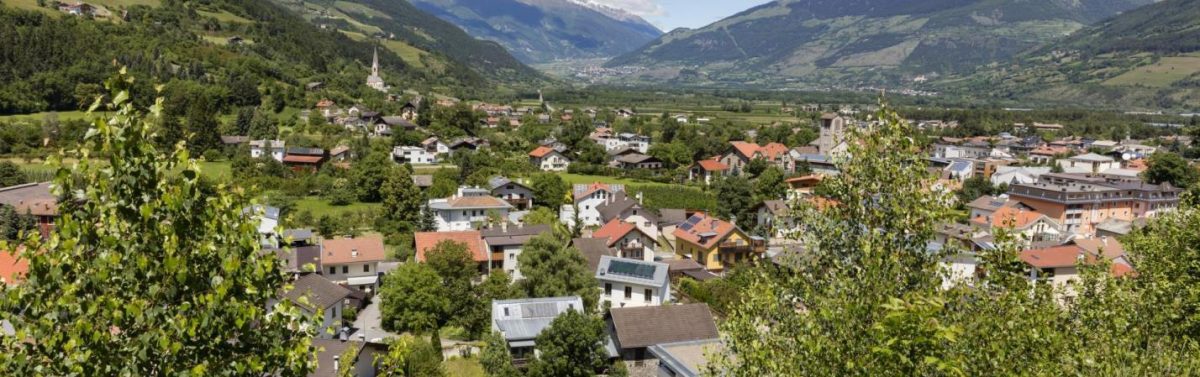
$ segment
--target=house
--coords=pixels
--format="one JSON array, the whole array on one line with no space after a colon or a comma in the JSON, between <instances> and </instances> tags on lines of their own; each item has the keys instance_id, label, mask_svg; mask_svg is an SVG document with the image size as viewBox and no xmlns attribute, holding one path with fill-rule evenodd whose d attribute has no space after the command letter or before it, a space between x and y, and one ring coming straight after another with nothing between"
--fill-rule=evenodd
<instances>
[{"instance_id":1,"label":"house","mask_svg":"<svg viewBox=\"0 0 1200 377\"><path fill-rule=\"evenodd\" d=\"M551 118L549 114L542 113L542 114L537 115L537 122L540 124L545 124L549 123Z\"/></svg>"},{"instance_id":2,"label":"house","mask_svg":"<svg viewBox=\"0 0 1200 377\"><path fill-rule=\"evenodd\" d=\"M1125 276L1134 272L1133 267L1130 263L1121 244L1115 239L1104 237L1098 239L1077 239L1062 245L1043 248L1025 250L1020 253L1020 259L1030 267L1030 280L1036 283L1049 283L1058 288L1064 288L1063 296L1073 296L1074 292L1070 285L1079 279L1078 264L1096 264L1101 258L1111 262L1110 274L1117 277Z\"/></svg>"},{"instance_id":3,"label":"house","mask_svg":"<svg viewBox=\"0 0 1200 377\"><path fill-rule=\"evenodd\" d=\"M602 138L597 142L602 141L601 145L607 150L614 150L624 148L631 148L643 154L648 152L651 142L651 137L630 133L621 133L612 137Z\"/></svg>"},{"instance_id":4,"label":"house","mask_svg":"<svg viewBox=\"0 0 1200 377\"><path fill-rule=\"evenodd\" d=\"M599 222L607 223L615 219L625 222L635 224L639 230L649 236L651 240L656 240L660 233L658 216L651 210L643 205L642 196L640 191L635 198L631 198L623 191L619 191L610 196L602 203L596 207L600 217Z\"/></svg>"},{"instance_id":5,"label":"house","mask_svg":"<svg viewBox=\"0 0 1200 377\"><path fill-rule=\"evenodd\" d=\"M620 108L615 111L617 115L618 116L622 118L628 118L636 115L636 113L630 109L626 108Z\"/></svg>"},{"instance_id":6,"label":"house","mask_svg":"<svg viewBox=\"0 0 1200 377\"><path fill-rule=\"evenodd\" d=\"M724 177L729 170L729 166L714 158L698 161L688 168L689 180L702 180L707 185L711 184L714 178Z\"/></svg>"},{"instance_id":7,"label":"house","mask_svg":"<svg viewBox=\"0 0 1200 377\"><path fill-rule=\"evenodd\" d=\"M984 195L966 204L969 214L968 218L971 219L982 217L990 218L995 212L1002 208L1009 208L1009 207L1031 211L1035 211L1033 208L1016 200L1012 200L1007 194L1002 194L997 196L992 196Z\"/></svg>"},{"instance_id":8,"label":"house","mask_svg":"<svg viewBox=\"0 0 1200 377\"><path fill-rule=\"evenodd\" d=\"M581 298L577 296L566 296L567 297L532 298L505 300L494 300L491 304L491 331L500 333L507 343L515 366L522 367L537 357L536 344L536 338L556 317L570 310L583 312L583 303Z\"/></svg>"},{"instance_id":9,"label":"house","mask_svg":"<svg viewBox=\"0 0 1200 377\"><path fill-rule=\"evenodd\" d=\"M448 145L451 154L456 152L465 150L474 151L479 149L488 147L489 145L488 141L484 139L476 137L463 137L452 140Z\"/></svg>"},{"instance_id":10,"label":"house","mask_svg":"<svg viewBox=\"0 0 1200 377\"><path fill-rule=\"evenodd\" d=\"M1040 175L1051 173L1051 168L1045 167L1010 166L999 166L989 179L993 185L999 185L1003 184L1010 185L1018 183L1034 183Z\"/></svg>"},{"instance_id":11,"label":"house","mask_svg":"<svg viewBox=\"0 0 1200 377\"><path fill-rule=\"evenodd\" d=\"M795 219L791 216L789 207L786 200L765 200L754 208L756 215L756 222L757 228L767 232L762 234L768 234L772 237L777 238L783 238L792 232L796 230Z\"/></svg>"},{"instance_id":12,"label":"house","mask_svg":"<svg viewBox=\"0 0 1200 377\"><path fill-rule=\"evenodd\" d=\"M337 106L334 101L327 99L321 99L315 106L316 110L326 119L331 119L336 117L342 114L342 111Z\"/></svg>"},{"instance_id":13,"label":"house","mask_svg":"<svg viewBox=\"0 0 1200 377\"><path fill-rule=\"evenodd\" d=\"M347 300L351 295L351 290L337 284L318 274L309 274L302 276L292 283L293 289L283 294L283 298L292 302L311 315L316 316L320 314L322 322L317 333L318 337L328 339L335 337L343 326L342 313L345 309ZM301 297L307 297L307 302L302 302Z\"/></svg>"},{"instance_id":14,"label":"house","mask_svg":"<svg viewBox=\"0 0 1200 377\"><path fill-rule=\"evenodd\" d=\"M608 246L608 240L597 238L575 238L571 241L571 245L579 250L588 264L589 271L596 271L599 265L602 256L609 256L616 257L618 255L616 250Z\"/></svg>"},{"instance_id":15,"label":"house","mask_svg":"<svg viewBox=\"0 0 1200 377\"><path fill-rule=\"evenodd\" d=\"M251 158L263 158L265 155L277 161L282 162L286 154L285 142L282 140L253 140L249 142Z\"/></svg>"},{"instance_id":16,"label":"house","mask_svg":"<svg viewBox=\"0 0 1200 377\"><path fill-rule=\"evenodd\" d=\"M811 173L828 176L837 175L840 171L832 157L818 154L800 154L791 156L795 169L792 171L799 171L801 167L806 167Z\"/></svg>"},{"instance_id":17,"label":"house","mask_svg":"<svg viewBox=\"0 0 1200 377\"><path fill-rule=\"evenodd\" d=\"M1038 182L1027 184L1017 184L1010 186L1008 196L1050 217L1064 226L1067 231L1085 235L1094 233L1094 226L1111 218L1128 221L1145 217L1154 217L1160 212L1172 210L1178 206L1182 189L1176 188L1167 183L1160 185L1123 182L1108 182L1104 179L1064 174L1048 174L1042 176Z\"/></svg>"},{"instance_id":18,"label":"house","mask_svg":"<svg viewBox=\"0 0 1200 377\"><path fill-rule=\"evenodd\" d=\"M287 149L287 153L284 157L282 162L286 165L297 171L304 170L315 171L319 169L322 164L326 161L326 151L320 148L309 148L293 147Z\"/></svg>"},{"instance_id":19,"label":"house","mask_svg":"<svg viewBox=\"0 0 1200 377\"><path fill-rule=\"evenodd\" d=\"M491 268L501 268L515 280L523 279L519 264L519 258L524 245L532 238L552 231L550 225L523 225L509 226L507 222L498 227L487 228L481 231L483 242L491 256L490 258Z\"/></svg>"},{"instance_id":20,"label":"house","mask_svg":"<svg viewBox=\"0 0 1200 377\"><path fill-rule=\"evenodd\" d=\"M595 277L599 283L602 290L600 298L600 307L619 308L641 306L657 306L671 302L670 283L668 272L668 265L662 263L608 256L602 256L595 272Z\"/></svg>"},{"instance_id":21,"label":"house","mask_svg":"<svg viewBox=\"0 0 1200 377\"><path fill-rule=\"evenodd\" d=\"M1064 173L1075 173L1100 174L1111 169L1120 168L1119 164L1111 157L1101 155L1093 153L1080 155L1058 160L1058 164L1062 169Z\"/></svg>"},{"instance_id":22,"label":"house","mask_svg":"<svg viewBox=\"0 0 1200 377\"><path fill-rule=\"evenodd\" d=\"M419 115L418 110L424 98L417 96L405 103L401 108L400 113L402 118L409 121L416 121Z\"/></svg>"},{"instance_id":23,"label":"house","mask_svg":"<svg viewBox=\"0 0 1200 377\"><path fill-rule=\"evenodd\" d=\"M950 178L955 180L964 181L973 177L974 176L975 168L974 162L970 160L955 159L950 161L950 164L944 169L944 173Z\"/></svg>"},{"instance_id":24,"label":"house","mask_svg":"<svg viewBox=\"0 0 1200 377\"><path fill-rule=\"evenodd\" d=\"M421 146L429 152L438 155L449 154L451 150L449 144L443 141L436 137L430 137L421 142Z\"/></svg>"},{"instance_id":25,"label":"house","mask_svg":"<svg viewBox=\"0 0 1200 377\"><path fill-rule=\"evenodd\" d=\"M661 169L663 166L663 162L659 159L655 157L638 153L633 153L618 157L612 163L613 167L626 170L641 169Z\"/></svg>"},{"instance_id":26,"label":"house","mask_svg":"<svg viewBox=\"0 0 1200 377\"><path fill-rule=\"evenodd\" d=\"M835 113L826 113L821 115L819 134L818 138L809 144L818 148L818 153L827 156L833 156L845 153L847 148L845 140L846 129L851 120Z\"/></svg>"},{"instance_id":27,"label":"house","mask_svg":"<svg viewBox=\"0 0 1200 377\"><path fill-rule=\"evenodd\" d=\"M375 123L372 131L375 136L384 137L391 136L395 130L411 131L416 130L418 126L402 116L384 116L379 118Z\"/></svg>"},{"instance_id":28,"label":"house","mask_svg":"<svg viewBox=\"0 0 1200 377\"><path fill-rule=\"evenodd\" d=\"M584 226L597 226L602 224L598 207L607 201L609 197L619 192L625 192L624 185L618 184L605 184L597 182L590 184L574 184L572 193L574 200L574 206L564 205L560 212L560 220L569 225L574 225L573 218L577 215L582 222Z\"/></svg>"},{"instance_id":29,"label":"house","mask_svg":"<svg viewBox=\"0 0 1200 377\"><path fill-rule=\"evenodd\" d=\"M283 231L278 245L272 245L263 249L275 248L276 257L283 261L285 272L297 276L312 273L320 273L323 269L321 263L321 246L315 243L314 235L311 229L288 229Z\"/></svg>"},{"instance_id":30,"label":"house","mask_svg":"<svg viewBox=\"0 0 1200 377\"><path fill-rule=\"evenodd\" d=\"M986 228L1008 228L1021 238L1026 244L1060 240L1066 236L1066 232L1058 222L1045 215L1032 210L1016 207L1001 207L989 216L978 216L969 220L972 224Z\"/></svg>"},{"instance_id":31,"label":"house","mask_svg":"<svg viewBox=\"0 0 1200 377\"><path fill-rule=\"evenodd\" d=\"M1068 147L1060 146L1039 146L1029 151L1029 158L1032 163L1043 165L1048 165L1052 162L1059 156L1071 153L1072 149Z\"/></svg>"},{"instance_id":32,"label":"house","mask_svg":"<svg viewBox=\"0 0 1200 377\"><path fill-rule=\"evenodd\" d=\"M495 220L488 215L493 215L497 219L506 219L513 206L504 200L491 196L489 190L466 187L460 187L454 196L442 199L431 199L428 203L428 208L434 211L438 231L475 230L476 225L486 223Z\"/></svg>"},{"instance_id":33,"label":"house","mask_svg":"<svg viewBox=\"0 0 1200 377\"><path fill-rule=\"evenodd\" d=\"M656 238L642 231L636 224L623 221L617 218L613 218L593 233L592 237L606 240L607 247L617 250L619 257L626 258L653 261L655 254Z\"/></svg>"},{"instance_id":34,"label":"house","mask_svg":"<svg viewBox=\"0 0 1200 377\"><path fill-rule=\"evenodd\" d=\"M810 175L788 178L783 181L788 187L786 195L787 200L794 200L798 198L804 198L812 196L814 191L823 179L821 175L811 174Z\"/></svg>"},{"instance_id":35,"label":"house","mask_svg":"<svg viewBox=\"0 0 1200 377\"><path fill-rule=\"evenodd\" d=\"M760 238L750 236L733 224L701 213L693 214L687 221L678 226L673 233L677 241L676 254L678 258L690 258L698 262L710 271L720 272L730 268L735 264L761 258L766 250L766 241Z\"/></svg>"},{"instance_id":36,"label":"house","mask_svg":"<svg viewBox=\"0 0 1200 377\"><path fill-rule=\"evenodd\" d=\"M731 173L736 174L740 174L747 164L754 159L764 159L769 163L784 169L787 165L786 157L789 150L785 145L778 143L770 143L761 146L756 144L742 141L730 141L730 152L720 158L720 162L728 166Z\"/></svg>"},{"instance_id":37,"label":"house","mask_svg":"<svg viewBox=\"0 0 1200 377\"><path fill-rule=\"evenodd\" d=\"M720 339L707 339L657 344L647 348L648 353L658 360L657 377L703 377L709 361L708 356L723 352L724 346Z\"/></svg>"},{"instance_id":38,"label":"house","mask_svg":"<svg viewBox=\"0 0 1200 377\"><path fill-rule=\"evenodd\" d=\"M378 373L376 360L387 353L387 345L359 340L319 339L312 339L312 346L316 351L316 358L317 364L314 371L307 376L309 377L376 377ZM350 349L356 349L354 360L342 360L342 356ZM350 369L351 373L347 376L340 373L344 363L351 363L355 366Z\"/></svg>"},{"instance_id":39,"label":"house","mask_svg":"<svg viewBox=\"0 0 1200 377\"><path fill-rule=\"evenodd\" d=\"M547 146L539 146L529 153L530 163L536 166L543 171L566 171L571 163L570 159L565 156L559 151Z\"/></svg>"},{"instance_id":40,"label":"house","mask_svg":"<svg viewBox=\"0 0 1200 377\"><path fill-rule=\"evenodd\" d=\"M222 135L220 138L223 145L228 146L237 146L248 143L250 141L248 136L226 135Z\"/></svg>"},{"instance_id":41,"label":"house","mask_svg":"<svg viewBox=\"0 0 1200 377\"><path fill-rule=\"evenodd\" d=\"M698 263L690 259L671 259L663 261L668 265L668 274L673 279L686 277L698 281L706 281L720 277L706 270Z\"/></svg>"},{"instance_id":42,"label":"house","mask_svg":"<svg viewBox=\"0 0 1200 377\"><path fill-rule=\"evenodd\" d=\"M371 235L354 238L339 238L323 240L321 261L323 274L332 281L370 293L376 291L379 285L379 262L387 260L382 235Z\"/></svg>"},{"instance_id":43,"label":"house","mask_svg":"<svg viewBox=\"0 0 1200 377\"><path fill-rule=\"evenodd\" d=\"M354 158L354 155L349 147L342 145L338 145L340 146L336 146L329 151L329 160L336 162L344 162Z\"/></svg>"},{"instance_id":44,"label":"house","mask_svg":"<svg viewBox=\"0 0 1200 377\"><path fill-rule=\"evenodd\" d=\"M424 148L416 146L397 146L393 148L392 156L393 160L398 163L407 163L413 165L423 165L436 164L438 161L436 154L430 152Z\"/></svg>"},{"instance_id":45,"label":"house","mask_svg":"<svg viewBox=\"0 0 1200 377\"><path fill-rule=\"evenodd\" d=\"M497 176L489 178L488 182L492 195L506 201L518 210L527 210L533 207L534 194L531 188L520 182L514 181L504 177Z\"/></svg>"},{"instance_id":46,"label":"house","mask_svg":"<svg viewBox=\"0 0 1200 377\"><path fill-rule=\"evenodd\" d=\"M467 248L477 266L477 273L486 274L493 268L500 265L501 260L493 258L483 240L481 232L476 230L459 231L421 232L414 233L414 247L415 255L414 259L418 262L425 262L427 253L443 242L449 242L461 244Z\"/></svg>"},{"instance_id":47,"label":"house","mask_svg":"<svg viewBox=\"0 0 1200 377\"><path fill-rule=\"evenodd\" d=\"M620 359L635 366L655 361L647 351L649 347L692 341L714 340L719 338L718 330L712 313L707 304L667 305L639 307L614 308L610 311L607 319L612 343Z\"/></svg>"},{"instance_id":48,"label":"house","mask_svg":"<svg viewBox=\"0 0 1200 377\"><path fill-rule=\"evenodd\" d=\"M59 209L57 197L50 191L51 182L43 182L39 183L29 183L0 188L0 204L11 206L17 214L34 216L39 233L44 240L48 239L55 226L55 221L59 215Z\"/></svg>"},{"instance_id":49,"label":"house","mask_svg":"<svg viewBox=\"0 0 1200 377\"><path fill-rule=\"evenodd\" d=\"M281 211L279 208L275 207L255 204L257 205L246 206L243 210L243 214L248 216L259 223L257 229L260 236L264 238L264 242L271 238L270 244L275 244L273 238L279 223Z\"/></svg>"},{"instance_id":50,"label":"house","mask_svg":"<svg viewBox=\"0 0 1200 377\"><path fill-rule=\"evenodd\" d=\"M0 250L0 285L14 286L20 284L23 280L29 269L29 263L27 259L20 257L23 251L23 247L18 247L14 253L6 250Z\"/></svg>"}]
</instances>

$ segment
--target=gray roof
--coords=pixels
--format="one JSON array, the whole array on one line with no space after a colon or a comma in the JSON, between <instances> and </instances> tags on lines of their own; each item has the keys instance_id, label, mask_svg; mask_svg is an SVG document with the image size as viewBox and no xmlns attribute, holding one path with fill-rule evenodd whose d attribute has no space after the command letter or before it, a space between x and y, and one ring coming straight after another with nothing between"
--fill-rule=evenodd
<instances>
[{"instance_id":1,"label":"gray roof","mask_svg":"<svg viewBox=\"0 0 1200 377\"><path fill-rule=\"evenodd\" d=\"M287 148L287 154L292 155L292 154L307 155L324 155L325 153L324 149L318 148L296 147Z\"/></svg>"},{"instance_id":2,"label":"gray roof","mask_svg":"<svg viewBox=\"0 0 1200 377\"><path fill-rule=\"evenodd\" d=\"M669 268L667 264L655 262L647 262L642 260L622 258L604 255L600 259L596 271L596 278L603 281L612 281L647 286L660 287L667 284Z\"/></svg>"},{"instance_id":3,"label":"gray roof","mask_svg":"<svg viewBox=\"0 0 1200 377\"><path fill-rule=\"evenodd\" d=\"M320 309L327 308L343 300L351 294L350 290L332 282L320 275L316 274L307 274L296 280L293 284L293 289L285 294L284 298L299 304L298 298L307 295L309 301L309 308Z\"/></svg>"},{"instance_id":4,"label":"gray roof","mask_svg":"<svg viewBox=\"0 0 1200 377\"><path fill-rule=\"evenodd\" d=\"M697 340L659 344L648 347L650 354L659 359L660 365L665 365L675 372L677 376L686 377L695 377L702 376L701 372L708 363L708 354L714 354L720 352L724 349L723 343L718 339L702 339Z\"/></svg>"},{"instance_id":5,"label":"gray roof","mask_svg":"<svg viewBox=\"0 0 1200 377\"><path fill-rule=\"evenodd\" d=\"M969 171L973 169L973 164L969 161L953 161L947 169L947 170L959 172L964 172Z\"/></svg>"},{"instance_id":6,"label":"gray roof","mask_svg":"<svg viewBox=\"0 0 1200 377\"><path fill-rule=\"evenodd\" d=\"M382 122L390 126L394 127L398 126L407 129L416 129L417 125L406 119L402 117L398 116L385 116L381 118Z\"/></svg>"},{"instance_id":7,"label":"gray roof","mask_svg":"<svg viewBox=\"0 0 1200 377\"><path fill-rule=\"evenodd\" d=\"M552 231L550 225L543 225L515 226L508 226L507 229L499 228L495 228L485 229L481 231L482 238L489 247L523 245L532 238L547 232Z\"/></svg>"},{"instance_id":8,"label":"gray roof","mask_svg":"<svg viewBox=\"0 0 1200 377\"><path fill-rule=\"evenodd\" d=\"M665 208L663 209L659 209L659 225L676 225L689 219L685 209L671 209Z\"/></svg>"},{"instance_id":9,"label":"gray roof","mask_svg":"<svg viewBox=\"0 0 1200 377\"><path fill-rule=\"evenodd\" d=\"M593 184L573 184L573 197L577 197L587 192L592 185ZM605 184L608 188L610 192L625 191L625 186L622 184Z\"/></svg>"},{"instance_id":10,"label":"gray roof","mask_svg":"<svg viewBox=\"0 0 1200 377\"><path fill-rule=\"evenodd\" d=\"M625 163L636 164L645 162L649 160L653 160L657 161L658 159L652 156L647 155L639 153L632 153L630 154L626 154L621 156L616 159L619 162Z\"/></svg>"},{"instance_id":11,"label":"gray roof","mask_svg":"<svg viewBox=\"0 0 1200 377\"><path fill-rule=\"evenodd\" d=\"M636 199L630 197L623 191L619 191L611 196L611 201L607 201L595 207L600 215L602 222L606 223L614 218L617 218L622 212L635 206L644 210L640 214L645 216L648 220L658 222L658 216L643 207Z\"/></svg>"},{"instance_id":12,"label":"gray roof","mask_svg":"<svg viewBox=\"0 0 1200 377\"><path fill-rule=\"evenodd\" d=\"M318 272L321 268L321 246L317 245L292 247L285 249L279 249L275 251L278 258L285 261L285 271L291 273L306 272L304 269L305 265L312 264Z\"/></svg>"},{"instance_id":13,"label":"gray roof","mask_svg":"<svg viewBox=\"0 0 1200 377\"><path fill-rule=\"evenodd\" d=\"M431 187L433 183L433 175L412 175L413 182L417 186L423 188Z\"/></svg>"},{"instance_id":14,"label":"gray roof","mask_svg":"<svg viewBox=\"0 0 1200 377\"><path fill-rule=\"evenodd\" d=\"M293 242L298 241L305 241L312 240L314 234L312 230L307 228L302 228L298 229L284 229L283 234L284 238L291 238Z\"/></svg>"},{"instance_id":15,"label":"gray roof","mask_svg":"<svg viewBox=\"0 0 1200 377\"><path fill-rule=\"evenodd\" d=\"M598 267L602 256L616 256L617 254L615 250L607 246L607 239L599 238L576 238L572 240L572 245L581 252L588 263L590 271L595 271Z\"/></svg>"},{"instance_id":16,"label":"gray roof","mask_svg":"<svg viewBox=\"0 0 1200 377\"><path fill-rule=\"evenodd\" d=\"M1113 158L1106 156L1093 153L1086 153L1088 154L1080 155L1068 158L1070 160L1084 161L1093 162L1111 162L1115 161Z\"/></svg>"},{"instance_id":17,"label":"gray roof","mask_svg":"<svg viewBox=\"0 0 1200 377\"><path fill-rule=\"evenodd\" d=\"M558 316L568 310L583 310L583 304L581 298L577 296L565 296L567 297L534 298L492 301L492 330L501 332L502 336L510 342L510 346L515 346L512 341L531 341Z\"/></svg>"},{"instance_id":18,"label":"gray roof","mask_svg":"<svg viewBox=\"0 0 1200 377\"><path fill-rule=\"evenodd\" d=\"M718 338L718 331L710 308L705 304L667 305L639 307L613 308L610 312L614 341L619 348L626 349L641 348L659 344Z\"/></svg>"},{"instance_id":19,"label":"gray roof","mask_svg":"<svg viewBox=\"0 0 1200 377\"><path fill-rule=\"evenodd\" d=\"M276 207L260 205L253 205L247 207L243 209L243 214L252 214L257 215L261 211L263 216L266 218L279 220L280 214L280 209Z\"/></svg>"},{"instance_id":20,"label":"gray roof","mask_svg":"<svg viewBox=\"0 0 1200 377\"><path fill-rule=\"evenodd\" d=\"M513 184L527 189L533 191L528 186L517 181L512 180L506 177L499 176L496 176L489 178L488 183L490 189L494 190L502 186L509 184Z\"/></svg>"}]
</instances>

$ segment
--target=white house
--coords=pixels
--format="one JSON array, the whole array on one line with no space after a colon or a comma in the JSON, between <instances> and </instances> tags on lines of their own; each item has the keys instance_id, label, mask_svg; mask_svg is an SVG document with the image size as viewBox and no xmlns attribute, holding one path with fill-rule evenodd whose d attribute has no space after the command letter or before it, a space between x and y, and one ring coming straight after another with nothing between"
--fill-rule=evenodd
<instances>
[{"instance_id":1,"label":"white house","mask_svg":"<svg viewBox=\"0 0 1200 377\"><path fill-rule=\"evenodd\" d=\"M577 208L579 218L585 226L597 226L602 224L598 207L607 201L609 197L618 192L624 192L624 185L618 184L604 184L599 182L591 184L576 184L573 188L574 206L564 205L560 211L560 221L573 226Z\"/></svg>"},{"instance_id":2,"label":"white house","mask_svg":"<svg viewBox=\"0 0 1200 377\"><path fill-rule=\"evenodd\" d=\"M348 289L337 284L318 274L308 274L301 277L292 283L293 289L284 294L282 298L293 302L303 310L315 316L320 312L321 324L317 333L317 337L326 339L334 337L342 326L342 313L346 305L347 298L353 293ZM300 297L307 297L307 303L301 303Z\"/></svg>"},{"instance_id":3,"label":"white house","mask_svg":"<svg viewBox=\"0 0 1200 377\"><path fill-rule=\"evenodd\" d=\"M668 264L613 257L605 255L601 257L595 276L599 283L602 290L600 298L601 307L607 306L611 308L636 307L641 306L656 306L671 302L668 272Z\"/></svg>"},{"instance_id":4,"label":"white house","mask_svg":"<svg viewBox=\"0 0 1200 377\"><path fill-rule=\"evenodd\" d=\"M1118 168L1121 166L1113 158L1093 153L1080 155L1058 160L1058 163L1065 173L1076 173L1099 174L1111 169Z\"/></svg>"},{"instance_id":5,"label":"white house","mask_svg":"<svg viewBox=\"0 0 1200 377\"><path fill-rule=\"evenodd\" d=\"M651 236L644 232L633 223L624 221L615 217L593 233L592 238L605 239L607 247L617 252L617 256L624 258L653 261L656 249L656 238Z\"/></svg>"},{"instance_id":6,"label":"white house","mask_svg":"<svg viewBox=\"0 0 1200 377\"><path fill-rule=\"evenodd\" d=\"M437 163L437 155L421 147L413 146L396 146L393 150L393 160L399 163L408 163L414 165L424 165Z\"/></svg>"},{"instance_id":7,"label":"white house","mask_svg":"<svg viewBox=\"0 0 1200 377\"><path fill-rule=\"evenodd\" d=\"M506 221L498 228L485 229L481 231L481 237L489 252L492 256L490 261L493 265L497 264L516 281L523 278L519 264L519 258L526 243L534 237L552 231L550 225L520 225L510 226Z\"/></svg>"},{"instance_id":8,"label":"white house","mask_svg":"<svg viewBox=\"0 0 1200 377\"><path fill-rule=\"evenodd\" d=\"M385 250L382 236L378 235L346 238L324 239L322 243L321 258L322 274L331 281L370 293L376 291L379 285L379 263L386 260Z\"/></svg>"},{"instance_id":9,"label":"white house","mask_svg":"<svg viewBox=\"0 0 1200 377\"><path fill-rule=\"evenodd\" d=\"M991 176L990 180L993 185L1007 184L1009 185L1018 184L1028 184L1036 182L1037 178L1042 175L1051 173L1051 168L1047 167L1033 167L1011 166L998 166Z\"/></svg>"},{"instance_id":10,"label":"white house","mask_svg":"<svg viewBox=\"0 0 1200 377\"><path fill-rule=\"evenodd\" d=\"M623 191L619 191L608 197L605 202L596 207L600 215L600 221L606 224L613 220L619 220L623 222L634 224L641 232L649 236L652 241L657 239L660 235L659 218L655 213L642 204L642 196L640 191L635 198L631 198Z\"/></svg>"},{"instance_id":11,"label":"white house","mask_svg":"<svg viewBox=\"0 0 1200 377\"><path fill-rule=\"evenodd\" d=\"M565 156L557 150L546 146L540 146L529 153L530 162L543 171L566 171L571 163L570 159Z\"/></svg>"},{"instance_id":12,"label":"white house","mask_svg":"<svg viewBox=\"0 0 1200 377\"><path fill-rule=\"evenodd\" d=\"M506 201L518 210L526 210L532 207L534 196L533 190L525 184L502 177L497 176L489 178L489 186L491 190L491 194Z\"/></svg>"},{"instance_id":13,"label":"white house","mask_svg":"<svg viewBox=\"0 0 1200 377\"><path fill-rule=\"evenodd\" d=\"M424 148L431 153L439 155L449 154L451 150L449 144L442 140L436 137L430 137L425 140L421 143Z\"/></svg>"},{"instance_id":14,"label":"white house","mask_svg":"<svg viewBox=\"0 0 1200 377\"><path fill-rule=\"evenodd\" d=\"M268 155L273 159L282 162L286 154L285 142L282 140L254 140L249 142L251 158L260 158Z\"/></svg>"},{"instance_id":15,"label":"white house","mask_svg":"<svg viewBox=\"0 0 1200 377\"><path fill-rule=\"evenodd\" d=\"M500 219L506 219L513 206L504 200L491 196L489 190L476 188L460 187L455 195L449 198L433 199L428 202L428 208L434 211L437 231L455 231L476 229L474 225L489 222L489 214L494 214Z\"/></svg>"},{"instance_id":16,"label":"white house","mask_svg":"<svg viewBox=\"0 0 1200 377\"><path fill-rule=\"evenodd\" d=\"M651 137L630 133L621 133L613 137L604 138L597 140L603 142L602 144L607 151L629 148L637 151L643 154L647 153L651 143Z\"/></svg>"}]
</instances>

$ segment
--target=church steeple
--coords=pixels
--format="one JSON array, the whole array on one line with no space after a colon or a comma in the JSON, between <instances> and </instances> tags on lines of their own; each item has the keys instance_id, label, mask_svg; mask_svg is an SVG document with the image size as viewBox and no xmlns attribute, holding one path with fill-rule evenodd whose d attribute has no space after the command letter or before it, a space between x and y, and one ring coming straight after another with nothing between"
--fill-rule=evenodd
<instances>
[{"instance_id":1,"label":"church steeple","mask_svg":"<svg viewBox=\"0 0 1200 377\"><path fill-rule=\"evenodd\" d=\"M374 76L378 77L379 75L378 51L377 45L374 49L373 57L372 70L372 76Z\"/></svg>"}]
</instances>

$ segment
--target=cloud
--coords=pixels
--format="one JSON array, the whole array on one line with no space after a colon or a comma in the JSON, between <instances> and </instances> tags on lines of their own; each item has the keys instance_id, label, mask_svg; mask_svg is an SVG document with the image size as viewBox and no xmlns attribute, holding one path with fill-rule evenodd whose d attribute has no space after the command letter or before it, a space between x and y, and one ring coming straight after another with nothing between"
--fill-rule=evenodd
<instances>
[{"instance_id":1,"label":"cloud","mask_svg":"<svg viewBox=\"0 0 1200 377\"><path fill-rule=\"evenodd\" d=\"M658 4L653 0L583 0L586 2L602 5L623 10L641 17L652 17L665 16L667 12L665 8Z\"/></svg>"}]
</instances>

